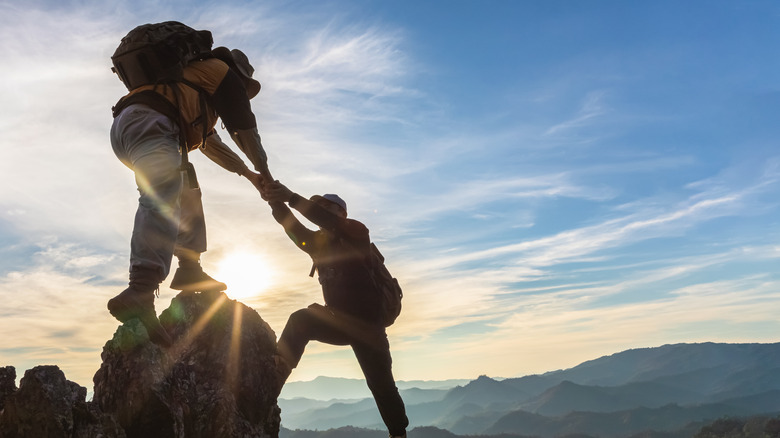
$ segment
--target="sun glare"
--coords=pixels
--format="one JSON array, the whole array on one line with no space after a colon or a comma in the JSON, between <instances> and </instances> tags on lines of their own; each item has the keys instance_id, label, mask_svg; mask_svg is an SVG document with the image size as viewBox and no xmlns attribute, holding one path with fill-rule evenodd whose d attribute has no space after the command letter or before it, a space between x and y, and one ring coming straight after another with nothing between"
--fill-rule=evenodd
<instances>
[{"instance_id":1,"label":"sun glare","mask_svg":"<svg viewBox=\"0 0 780 438\"><path fill-rule=\"evenodd\" d=\"M226 293L230 298L237 299L255 297L261 295L272 283L272 271L266 259L259 254L247 252L235 252L229 254L219 263L217 272L214 277L220 281L226 283L227 287Z\"/></svg>"}]
</instances>

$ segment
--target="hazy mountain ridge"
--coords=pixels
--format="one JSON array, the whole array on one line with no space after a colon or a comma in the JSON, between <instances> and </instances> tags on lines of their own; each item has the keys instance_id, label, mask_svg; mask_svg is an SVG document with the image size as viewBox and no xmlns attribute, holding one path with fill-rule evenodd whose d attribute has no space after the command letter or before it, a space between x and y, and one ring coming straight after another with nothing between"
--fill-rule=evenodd
<instances>
[{"instance_id":1,"label":"hazy mountain ridge","mask_svg":"<svg viewBox=\"0 0 780 438\"><path fill-rule=\"evenodd\" d=\"M665 345L660 347L629 350L582 363L576 367L525 377L497 380L484 376L446 391L431 393L418 388L413 393L403 391L412 427L434 426L456 434L483 435L502 433L544 437L553 437L576 433L607 437L623 437L649 430L669 433L724 416L770 414L780 411L780 344L727 344L706 343ZM282 402L282 425L287 428L328 429L348 425L383 429L373 399L344 403L302 411L286 410Z\"/></svg>"},{"instance_id":2,"label":"hazy mountain ridge","mask_svg":"<svg viewBox=\"0 0 780 438\"><path fill-rule=\"evenodd\" d=\"M653 408L662 406L672 403L686 404L700 402L702 398L701 394L664 385L653 382L643 382L631 383L615 387L581 385L568 381L564 381L527 402L520 404L519 409L548 416L560 416L572 411L611 412L624 410L626 406L639 406Z\"/></svg>"},{"instance_id":3,"label":"hazy mountain ridge","mask_svg":"<svg viewBox=\"0 0 780 438\"><path fill-rule=\"evenodd\" d=\"M303 398L326 401L331 400L346 400L372 397L363 379L338 378L334 377L320 376L310 381L287 382L279 398L286 399ZM449 379L451 380L433 381L416 380L410 381L396 381L398 388L402 390L407 389L437 390L444 391L449 390L456 386L468 384L472 379Z\"/></svg>"},{"instance_id":4,"label":"hazy mountain ridge","mask_svg":"<svg viewBox=\"0 0 780 438\"><path fill-rule=\"evenodd\" d=\"M720 369L720 375L727 375L750 369L760 370L776 368L780 357L780 344L733 344L701 343L699 344L669 344L660 347L633 349L588 361L569 369L550 372L540 375L552 381L560 382L567 380L583 385L606 386L615 386L633 382L652 381L660 378L709 369ZM523 378L506 380L519 380Z\"/></svg>"}]
</instances>

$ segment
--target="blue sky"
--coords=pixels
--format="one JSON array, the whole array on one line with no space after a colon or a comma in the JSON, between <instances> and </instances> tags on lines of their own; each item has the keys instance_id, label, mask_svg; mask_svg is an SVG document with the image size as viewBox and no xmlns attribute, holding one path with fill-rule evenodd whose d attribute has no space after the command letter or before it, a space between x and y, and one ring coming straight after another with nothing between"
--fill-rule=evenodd
<instances>
[{"instance_id":1,"label":"blue sky","mask_svg":"<svg viewBox=\"0 0 780 438\"><path fill-rule=\"evenodd\" d=\"M403 380L518 376L570 367L589 359L627 349L683 342L776 342L780 327L779 229L780 115L780 5L772 1L483 1L313 1L135 2L131 5L96 1L0 2L0 46L5 56L0 75L0 185L0 365L15 365L19 374L37 364L59 364L68 378L90 388L103 345L118 326L105 309L106 301L124 288L136 194L132 174L113 156L108 140L111 107L126 90L110 70L110 57L122 36L137 24L174 19L212 32L216 43L247 52L264 87L253 103L273 174L301 195L335 191L348 201L351 216L365 222L405 290L404 313L389 331L396 377ZM311 262L288 241L251 185L193 153L204 193L210 249L202 259L208 271L228 284L228 295L252 306L280 334L288 314L321 298L317 283L307 276ZM292 380L308 380L318 375L359 377L351 350L311 344ZM161 289L158 311L175 295L165 282Z\"/></svg>"}]
</instances>

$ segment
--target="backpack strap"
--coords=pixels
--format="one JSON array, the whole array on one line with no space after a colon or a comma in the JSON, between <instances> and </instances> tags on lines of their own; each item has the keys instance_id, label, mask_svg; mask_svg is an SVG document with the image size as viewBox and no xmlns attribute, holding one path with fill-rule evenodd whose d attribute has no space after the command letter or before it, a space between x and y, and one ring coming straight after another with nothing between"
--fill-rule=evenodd
<instances>
[{"instance_id":1,"label":"backpack strap","mask_svg":"<svg viewBox=\"0 0 780 438\"><path fill-rule=\"evenodd\" d=\"M124 109L133 104L142 104L147 106L171 119L179 128L179 143L182 157L180 170L187 173L190 188L196 190L199 186L194 167L188 159L189 148L186 143L186 136L183 129L186 125L179 107L180 93L175 83L170 83L176 104L172 103L161 94L153 90L146 90L121 98L112 109L112 114L115 119ZM189 81L182 79L180 82L198 92L201 114L197 120L202 124L202 140L201 145L205 144L209 131L206 114L207 102L205 92L202 88Z\"/></svg>"},{"instance_id":2,"label":"backpack strap","mask_svg":"<svg viewBox=\"0 0 780 438\"><path fill-rule=\"evenodd\" d=\"M124 109L133 104L143 104L168 117L178 125L180 118L178 108L161 94L151 90L145 90L122 98L112 108L112 114L115 119Z\"/></svg>"},{"instance_id":3,"label":"backpack strap","mask_svg":"<svg viewBox=\"0 0 780 438\"><path fill-rule=\"evenodd\" d=\"M199 100L199 104L201 111L200 116L193 123L200 122L202 127L202 139L201 146L205 146L206 139L209 133L209 128L207 125L207 114L206 109L208 104L206 91L201 87L183 78L180 82L198 92Z\"/></svg>"},{"instance_id":4,"label":"backpack strap","mask_svg":"<svg viewBox=\"0 0 780 438\"><path fill-rule=\"evenodd\" d=\"M186 172L190 188L194 190L200 188L197 179L194 167L188 159L188 155L189 149L186 143L186 138L185 131L182 129L185 125L185 121L183 115L180 110L177 110L177 117L176 119L180 129L179 140L181 155L181 160L180 171ZM179 102L180 100L180 92L176 84L171 84L171 89L174 95L176 109L180 108ZM205 113L205 108L200 110ZM205 135L202 141L205 142Z\"/></svg>"}]
</instances>

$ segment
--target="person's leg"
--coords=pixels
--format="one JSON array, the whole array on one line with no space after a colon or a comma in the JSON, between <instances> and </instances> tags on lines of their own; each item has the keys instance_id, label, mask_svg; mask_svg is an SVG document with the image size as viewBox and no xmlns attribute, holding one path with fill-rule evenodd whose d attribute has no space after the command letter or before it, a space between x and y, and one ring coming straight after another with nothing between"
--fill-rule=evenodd
<instances>
[{"instance_id":1,"label":"person's leg","mask_svg":"<svg viewBox=\"0 0 780 438\"><path fill-rule=\"evenodd\" d=\"M377 328L375 339L372 343L356 343L352 345L353 350L364 374L367 384L373 395L381 416L389 432L391 437L405 437L407 427L409 423L405 410L405 406L397 388L392 372L392 360L386 335L383 329Z\"/></svg>"},{"instance_id":2,"label":"person's leg","mask_svg":"<svg viewBox=\"0 0 780 438\"><path fill-rule=\"evenodd\" d=\"M314 340L333 345L348 345L351 340L344 332L343 323L325 307L317 304L313 304L308 307L297 311L290 315L277 344L277 353L283 357L293 369L297 366L309 341Z\"/></svg>"},{"instance_id":3,"label":"person's leg","mask_svg":"<svg viewBox=\"0 0 780 438\"><path fill-rule=\"evenodd\" d=\"M180 208L179 194L181 189L181 175L178 169L178 157L161 147L156 151L146 154L134 161L134 169L140 195L131 240L131 272L137 270L152 271L156 274L155 283L159 284L169 273L178 227Z\"/></svg>"},{"instance_id":4,"label":"person's leg","mask_svg":"<svg viewBox=\"0 0 780 438\"><path fill-rule=\"evenodd\" d=\"M180 258L197 260L200 254L207 250L207 238L204 212L202 202L202 193L200 188L191 188L186 173L183 173L183 187L180 198L181 204L181 211L180 220L174 255Z\"/></svg>"},{"instance_id":5,"label":"person's leg","mask_svg":"<svg viewBox=\"0 0 780 438\"><path fill-rule=\"evenodd\" d=\"M174 290L212 292L218 292L226 289L226 285L215 280L204 272L200 264L200 256L207 248L206 228L202 202L201 188L190 188L185 172L184 185L181 194L181 209L180 220L174 254L178 259L179 265L169 286Z\"/></svg>"},{"instance_id":6,"label":"person's leg","mask_svg":"<svg viewBox=\"0 0 780 438\"><path fill-rule=\"evenodd\" d=\"M111 138L114 150L120 160L134 171L136 183L140 194L131 241L131 270L155 271L158 284L168 275L174 247L178 233L180 214L180 197L182 186L182 175L179 169L181 159L178 140L178 128L170 119L142 105L131 105L116 118L112 127Z\"/></svg>"},{"instance_id":7,"label":"person's leg","mask_svg":"<svg viewBox=\"0 0 780 438\"><path fill-rule=\"evenodd\" d=\"M154 293L169 271L178 228L180 203L179 198L182 181L179 170L178 129L168 118L142 105L132 105L115 119L111 131L112 146L118 158L133 170L140 195L131 240L130 273L130 283L127 289L109 301L109 311L122 322L138 317L146 327L152 341L161 344L170 344L170 338L160 325L154 310Z\"/></svg>"},{"instance_id":8,"label":"person's leg","mask_svg":"<svg viewBox=\"0 0 780 438\"><path fill-rule=\"evenodd\" d=\"M277 350L275 358L277 385L275 389L275 394L277 398L285 382L291 372L298 364L309 341L315 340L333 345L348 345L352 339L344 333L343 323L325 307L318 304L312 304L307 308L299 310L290 315L277 344Z\"/></svg>"}]
</instances>

